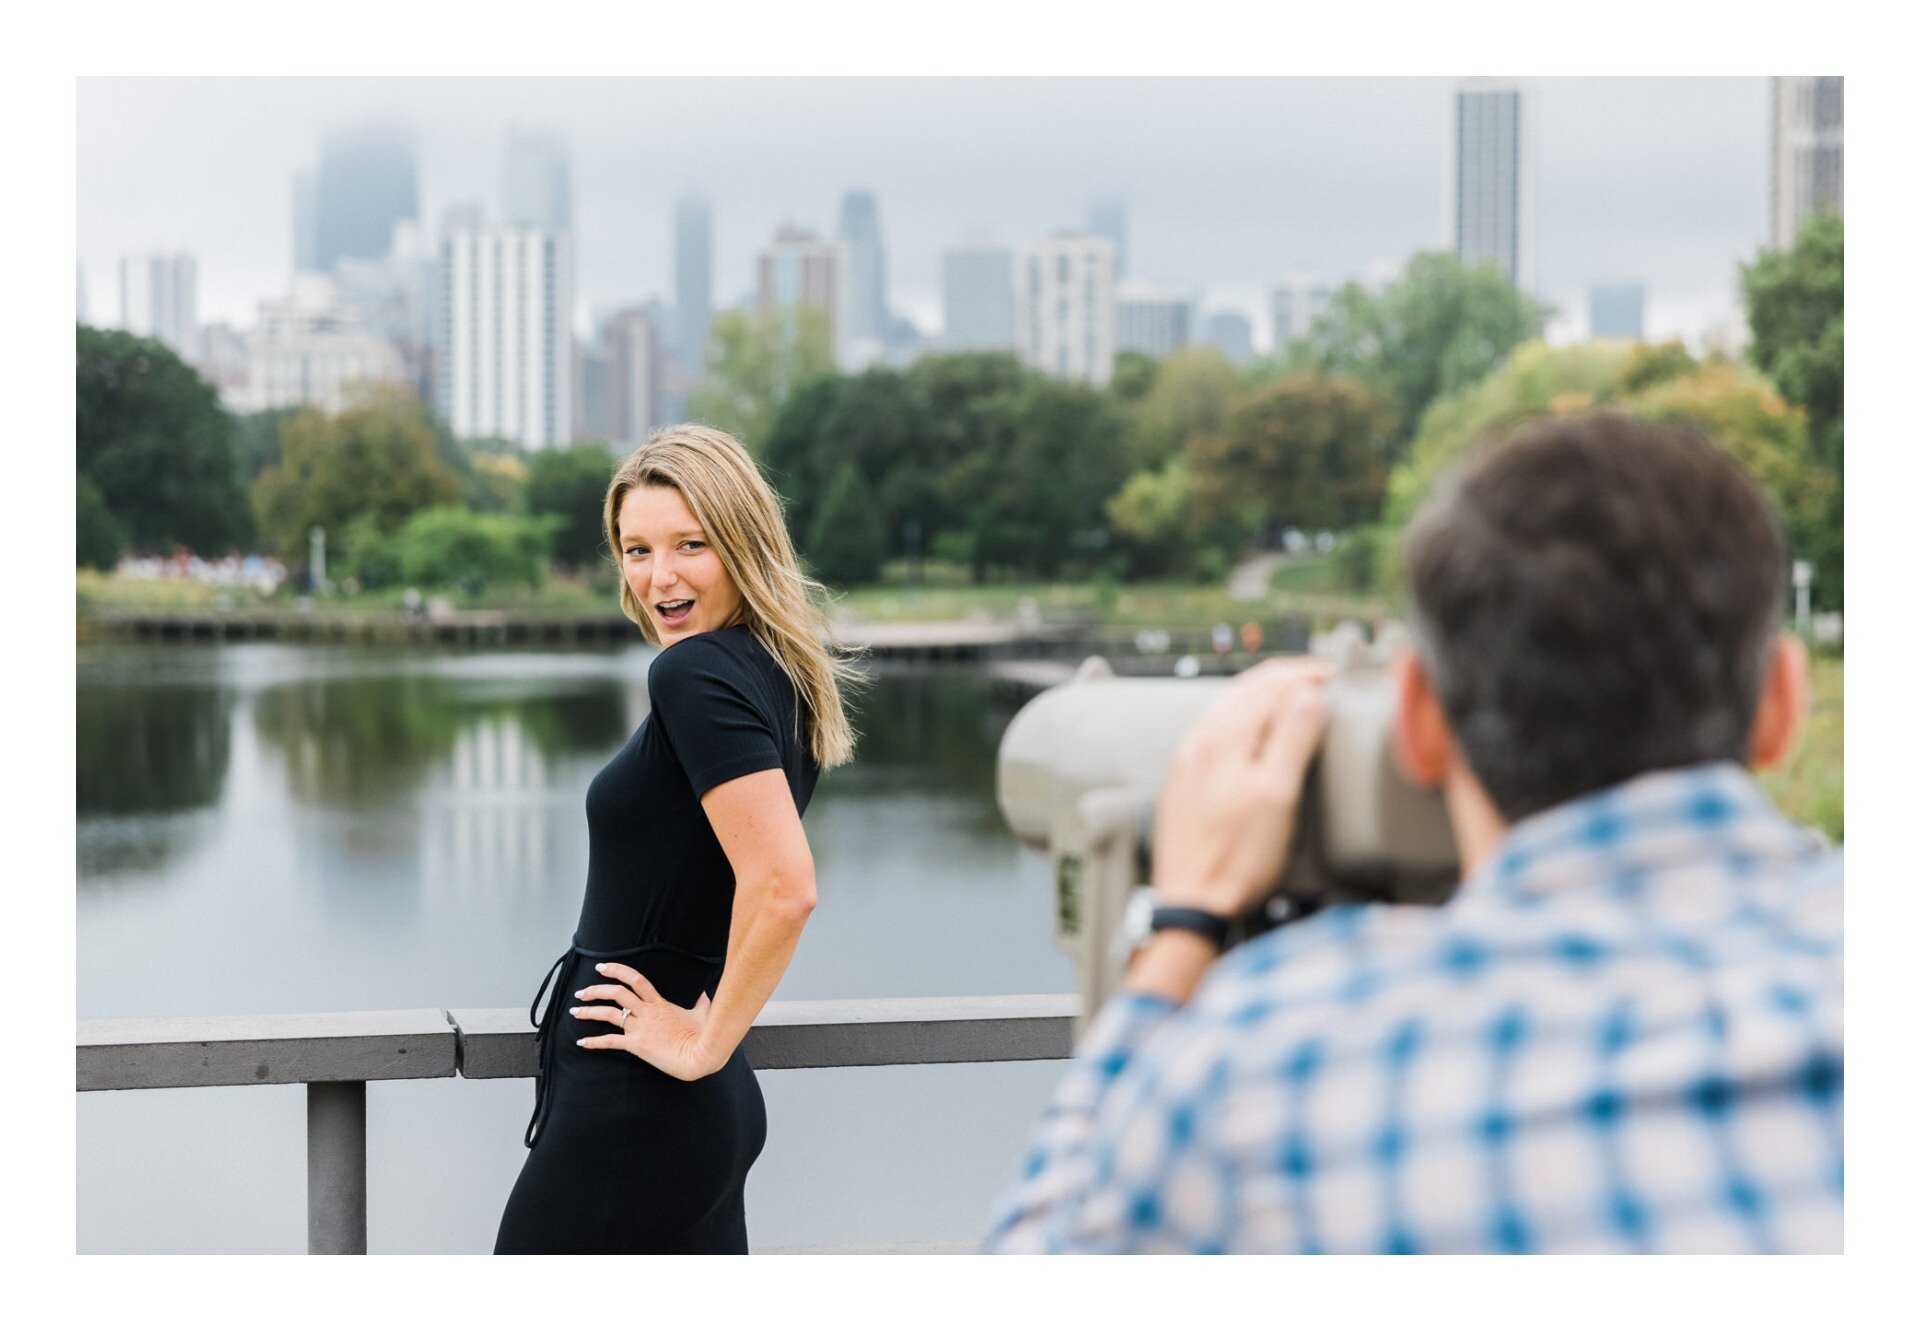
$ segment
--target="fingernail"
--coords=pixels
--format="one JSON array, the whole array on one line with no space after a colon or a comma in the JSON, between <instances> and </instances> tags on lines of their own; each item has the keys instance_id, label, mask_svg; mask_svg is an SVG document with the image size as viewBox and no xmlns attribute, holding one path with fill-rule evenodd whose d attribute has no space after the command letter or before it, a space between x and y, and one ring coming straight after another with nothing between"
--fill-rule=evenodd
<instances>
[{"instance_id":1,"label":"fingernail","mask_svg":"<svg viewBox=\"0 0 1920 1331\"><path fill-rule=\"evenodd\" d=\"M577 998L584 999L585 995L584 989L580 991L576 991L574 996Z\"/></svg>"},{"instance_id":2,"label":"fingernail","mask_svg":"<svg viewBox=\"0 0 1920 1331\"><path fill-rule=\"evenodd\" d=\"M607 967L606 963L596 963L594 968L598 972L604 973L606 971Z\"/></svg>"},{"instance_id":3,"label":"fingernail","mask_svg":"<svg viewBox=\"0 0 1920 1331\"><path fill-rule=\"evenodd\" d=\"M582 1009L578 1007L569 1008L570 1015L578 1016Z\"/></svg>"},{"instance_id":4,"label":"fingernail","mask_svg":"<svg viewBox=\"0 0 1920 1331\"><path fill-rule=\"evenodd\" d=\"M584 1046L587 1042L587 1038L581 1038L576 1041L576 1045Z\"/></svg>"}]
</instances>

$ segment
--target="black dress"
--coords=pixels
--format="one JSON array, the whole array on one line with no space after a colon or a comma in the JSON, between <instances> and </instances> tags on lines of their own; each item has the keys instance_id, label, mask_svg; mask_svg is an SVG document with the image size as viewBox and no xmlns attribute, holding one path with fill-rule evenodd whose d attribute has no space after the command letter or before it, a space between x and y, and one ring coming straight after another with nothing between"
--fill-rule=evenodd
<instances>
[{"instance_id":1,"label":"black dress","mask_svg":"<svg viewBox=\"0 0 1920 1331\"><path fill-rule=\"evenodd\" d=\"M719 784L756 771L782 769L798 810L804 813L818 777L790 679L744 625L676 641L653 660L648 673L651 714L589 786L586 799L590 852L585 899L572 947L554 965L535 997L541 1070L526 1139L531 1150L505 1208L496 1240L496 1253L682 1253L747 1251L743 1183L766 1138L765 1108L752 1068L738 1049L722 1070L692 1083L671 1077L623 1051L581 1049L579 1037L612 1033L610 1024L573 1018L574 992L602 980L593 964L614 959L642 973L667 1001L688 1007L717 988L724 963L734 888L734 874L698 799Z\"/></svg>"}]
</instances>

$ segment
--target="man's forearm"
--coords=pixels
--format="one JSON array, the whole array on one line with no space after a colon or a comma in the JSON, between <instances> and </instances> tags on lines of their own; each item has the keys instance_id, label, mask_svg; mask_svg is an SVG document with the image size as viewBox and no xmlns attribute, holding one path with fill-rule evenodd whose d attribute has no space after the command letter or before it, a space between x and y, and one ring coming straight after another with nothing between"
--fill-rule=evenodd
<instances>
[{"instance_id":1,"label":"man's forearm","mask_svg":"<svg viewBox=\"0 0 1920 1331\"><path fill-rule=\"evenodd\" d=\"M1134 955L1126 971L1124 987L1135 992L1163 997L1179 1005L1187 1003L1220 952L1211 942L1197 934L1181 929L1167 929L1154 934Z\"/></svg>"}]
</instances>

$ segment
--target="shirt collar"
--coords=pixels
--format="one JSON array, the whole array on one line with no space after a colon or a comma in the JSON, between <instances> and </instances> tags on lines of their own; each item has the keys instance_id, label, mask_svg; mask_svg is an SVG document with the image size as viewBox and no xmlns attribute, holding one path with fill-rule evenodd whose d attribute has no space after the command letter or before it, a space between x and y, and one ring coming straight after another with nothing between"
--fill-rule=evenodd
<instances>
[{"instance_id":1,"label":"shirt collar","mask_svg":"<svg viewBox=\"0 0 1920 1331\"><path fill-rule=\"evenodd\" d=\"M1802 855L1825 844L1819 835L1788 820L1778 811L1750 772L1737 764L1722 762L1647 773L1517 821L1478 869L1463 881L1455 899L1481 894L1534 895L1580 888L1653 870L1737 855L1753 859L1779 859Z\"/></svg>"}]
</instances>

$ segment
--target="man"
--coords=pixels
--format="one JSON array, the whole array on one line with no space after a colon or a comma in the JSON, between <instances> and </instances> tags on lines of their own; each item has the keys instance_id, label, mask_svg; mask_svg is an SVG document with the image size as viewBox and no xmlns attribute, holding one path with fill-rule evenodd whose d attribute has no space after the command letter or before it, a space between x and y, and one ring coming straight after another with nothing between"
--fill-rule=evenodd
<instances>
[{"instance_id":1,"label":"man","mask_svg":"<svg viewBox=\"0 0 1920 1331\"><path fill-rule=\"evenodd\" d=\"M1337 907L1220 955L1207 927L1159 929L1131 960L1125 984L1092 1025L1041 1125L1022 1180L1005 1198L988 1246L999 1251L1837 1251L1841 1248L1841 866L1839 853L1777 813L1748 771L1788 757L1808 703L1805 651L1780 631L1787 550L1773 509L1736 463L1695 431L1599 413L1537 425L1469 470L1416 517L1403 548L1415 651L1397 664L1396 758L1409 778L1440 788L1461 855L1463 883L1446 906ZM1246 912L1279 874L1306 765L1320 739L1322 667L1289 661L1246 672L1182 743L1157 811L1154 883L1162 903L1228 918Z\"/></svg>"}]
</instances>

